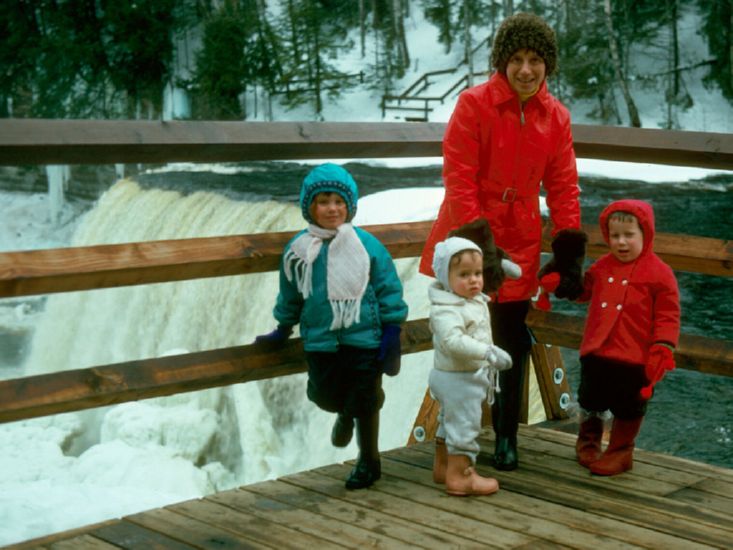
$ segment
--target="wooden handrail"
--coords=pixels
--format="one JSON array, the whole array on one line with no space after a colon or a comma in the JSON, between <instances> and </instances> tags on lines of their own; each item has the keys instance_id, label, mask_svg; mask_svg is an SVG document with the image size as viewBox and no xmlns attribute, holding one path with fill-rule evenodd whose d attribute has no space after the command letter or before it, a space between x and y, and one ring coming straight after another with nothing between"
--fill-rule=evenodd
<instances>
[{"instance_id":1,"label":"wooden handrail","mask_svg":"<svg viewBox=\"0 0 733 550\"><path fill-rule=\"evenodd\" d=\"M363 158L432 157L441 155L441 143L446 124L442 123L292 122L246 122L12 119L0 119L0 165L52 164L159 163L179 161L210 162L319 158ZM695 132L582 125L573 125L575 150L578 157L725 169L733 169L733 134Z\"/></svg>"},{"instance_id":2,"label":"wooden handrail","mask_svg":"<svg viewBox=\"0 0 733 550\"><path fill-rule=\"evenodd\" d=\"M246 274L277 270L283 247L295 232L241 235L69 248L0 253L0 298L43 294ZM733 276L733 242L715 239L672 234L658 234L655 238L655 251L676 270L728 277ZM367 226L363 227L382 241L394 258L420 256L432 221ZM598 228L587 224L584 228L589 235L588 256L595 259L608 251ZM545 229L543 245L545 252L550 250L549 227Z\"/></svg>"},{"instance_id":3,"label":"wooden handrail","mask_svg":"<svg viewBox=\"0 0 733 550\"><path fill-rule=\"evenodd\" d=\"M682 334L675 354L677 367L711 374L733 376L733 341L711 338L688 334ZM532 309L528 315L527 322L538 341L547 344L574 349L578 349L582 338L585 319L581 317Z\"/></svg>"},{"instance_id":4,"label":"wooden handrail","mask_svg":"<svg viewBox=\"0 0 733 550\"><path fill-rule=\"evenodd\" d=\"M291 339L281 350L271 350L255 345L242 346L58 372L0 381L0 423L133 401L288 375L306 371L300 339ZM675 355L678 367L712 374L733 376L733 342L688 335L683 335ZM529 325L540 342L577 349L582 334L583 318L532 310L528 318ZM403 355L432 349L432 338L427 318L406 322L401 335Z\"/></svg>"}]
</instances>

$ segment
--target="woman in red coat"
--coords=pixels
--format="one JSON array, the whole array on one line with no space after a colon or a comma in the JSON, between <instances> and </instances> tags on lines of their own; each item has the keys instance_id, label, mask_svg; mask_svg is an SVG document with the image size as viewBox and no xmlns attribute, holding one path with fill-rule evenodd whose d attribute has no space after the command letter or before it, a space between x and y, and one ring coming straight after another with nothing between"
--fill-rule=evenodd
<instances>
[{"instance_id":1,"label":"woman in red coat","mask_svg":"<svg viewBox=\"0 0 733 550\"><path fill-rule=\"evenodd\" d=\"M677 346L680 329L680 309L678 285L672 269L653 252L654 218L652 205L639 200L620 200L609 205L600 215L600 229L611 251L597 260L585 274L585 290L578 301L590 301L580 353L581 375L578 398L582 411L576 450L579 463L598 475L615 475L632 468L634 443L641 425L653 384L660 380L665 372L674 368L673 350ZM614 415L609 444L605 452L601 454L603 422L600 414L609 409Z\"/></svg>"},{"instance_id":2,"label":"woman in red coat","mask_svg":"<svg viewBox=\"0 0 733 550\"><path fill-rule=\"evenodd\" d=\"M579 190L569 111L548 92L545 80L556 68L557 47L554 33L544 20L533 14L519 13L506 19L497 31L490 61L496 70L488 82L469 89L461 94L447 127L443 142L443 173L445 197L421 258L420 271L430 276L434 245L445 239L449 232L476 220L488 222L497 247L502 248L523 271L520 278L503 282L490 306L495 343L510 353L514 367L501 373L500 392L491 408L496 440L494 463L498 469L511 470L517 467L516 436L526 360L531 346L531 338L525 323L531 297L537 292L542 226L539 204L540 187L544 187L553 227L555 257L543 272L558 271L562 278L555 295L575 299L582 290L581 270L586 236L580 232Z\"/></svg>"}]
</instances>

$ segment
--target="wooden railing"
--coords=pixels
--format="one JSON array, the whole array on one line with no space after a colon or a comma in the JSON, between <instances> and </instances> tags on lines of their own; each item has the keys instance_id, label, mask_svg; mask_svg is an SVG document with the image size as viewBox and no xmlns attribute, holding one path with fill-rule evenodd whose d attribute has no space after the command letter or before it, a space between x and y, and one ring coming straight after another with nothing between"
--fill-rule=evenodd
<instances>
[{"instance_id":1,"label":"wooden railing","mask_svg":"<svg viewBox=\"0 0 733 550\"><path fill-rule=\"evenodd\" d=\"M255 123L131 123L91 121L4 121L0 121L0 163L14 164L54 162L137 162L142 159L181 160L180 146L185 145L196 160L250 160L254 158L339 157L344 150L359 151L358 158L395 156L395 149L423 152L417 156L432 156L437 145L436 134L444 125ZM293 233L278 233L0 253L0 297L12 297L262 272L277 269L282 248ZM250 345L101 366L0 381L0 422L22 419L285 375L305 371L299 340L291 340L283 350L270 351ZM576 126L576 149L588 157L733 168L733 137L726 135ZM675 269L726 277L733 276L733 242L682 235L658 234L654 250ZM683 334L676 356L680 367L733 377L733 342ZM540 343L577 348L582 331L582 318L533 310L528 320ZM365 227L385 244L396 259L420 255L431 222L422 222ZM404 354L431 349L431 336L425 319L408 322L402 335ZM597 257L607 250L596 227L584 227L589 234L588 256ZM374 142L356 130L375 131ZM549 251L547 230L542 248Z\"/></svg>"}]
</instances>

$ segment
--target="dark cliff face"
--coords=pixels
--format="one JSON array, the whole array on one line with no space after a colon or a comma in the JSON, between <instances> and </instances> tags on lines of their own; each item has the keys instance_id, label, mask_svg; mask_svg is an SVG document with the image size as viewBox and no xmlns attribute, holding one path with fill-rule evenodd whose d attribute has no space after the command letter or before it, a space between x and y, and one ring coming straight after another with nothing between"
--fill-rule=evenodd
<instances>
[{"instance_id":1,"label":"dark cliff face","mask_svg":"<svg viewBox=\"0 0 733 550\"><path fill-rule=\"evenodd\" d=\"M116 179L114 165L71 165L71 177L65 192L65 197L88 200L96 200ZM48 191L48 183L45 166L0 166L0 190L7 191L30 193L44 193ZM134 174L138 172L137 165L126 165L126 174Z\"/></svg>"}]
</instances>

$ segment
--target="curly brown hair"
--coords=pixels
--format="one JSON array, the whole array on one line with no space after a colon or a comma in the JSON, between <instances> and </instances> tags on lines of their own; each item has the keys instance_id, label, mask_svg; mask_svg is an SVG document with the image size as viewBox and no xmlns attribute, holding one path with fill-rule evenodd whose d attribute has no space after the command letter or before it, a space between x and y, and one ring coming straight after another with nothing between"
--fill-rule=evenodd
<instances>
[{"instance_id":1,"label":"curly brown hair","mask_svg":"<svg viewBox=\"0 0 733 550\"><path fill-rule=\"evenodd\" d=\"M520 12L505 19L497 30L493 44L490 60L493 67L505 75L509 58L517 51L524 48L535 51L545 61L546 71L546 76L550 76L557 69L557 45L554 30L540 17L532 13Z\"/></svg>"}]
</instances>

